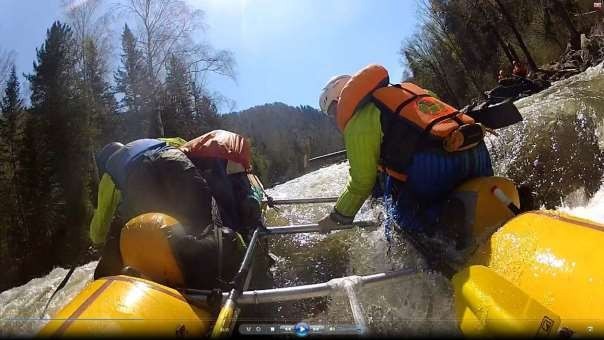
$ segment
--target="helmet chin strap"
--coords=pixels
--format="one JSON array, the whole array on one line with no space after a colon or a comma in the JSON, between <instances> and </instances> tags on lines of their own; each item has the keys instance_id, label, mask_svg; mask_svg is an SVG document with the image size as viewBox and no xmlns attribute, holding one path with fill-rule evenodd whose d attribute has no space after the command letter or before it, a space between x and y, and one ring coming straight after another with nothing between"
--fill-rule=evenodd
<instances>
[{"instance_id":1,"label":"helmet chin strap","mask_svg":"<svg viewBox=\"0 0 604 340\"><path fill-rule=\"evenodd\" d=\"M334 100L330 105L327 111L327 115L330 117L335 119L336 113L337 113L337 109L338 101L336 100Z\"/></svg>"}]
</instances>

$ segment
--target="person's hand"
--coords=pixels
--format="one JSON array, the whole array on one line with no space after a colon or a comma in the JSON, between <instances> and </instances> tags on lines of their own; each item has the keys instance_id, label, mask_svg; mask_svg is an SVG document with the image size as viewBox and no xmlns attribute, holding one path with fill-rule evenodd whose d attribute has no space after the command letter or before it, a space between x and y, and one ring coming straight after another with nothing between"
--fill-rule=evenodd
<instances>
[{"instance_id":1,"label":"person's hand","mask_svg":"<svg viewBox=\"0 0 604 340\"><path fill-rule=\"evenodd\" d=\"M320 220L318 222L320 233L325 234L329 233L332 229L338 226L339 224L338 222L332 219L331 214L329 214Z\"/></svg>"}]
</instances>

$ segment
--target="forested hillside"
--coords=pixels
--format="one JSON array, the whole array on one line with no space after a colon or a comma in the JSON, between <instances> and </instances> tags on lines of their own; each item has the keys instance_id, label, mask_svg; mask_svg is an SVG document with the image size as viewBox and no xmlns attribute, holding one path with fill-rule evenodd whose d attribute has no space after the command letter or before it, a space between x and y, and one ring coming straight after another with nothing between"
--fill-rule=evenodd
<instances>
[{"instance_id":1,"label":"forested hillside","mask_svg":"<svg viewBox=\"0 0 604 340\"><path fill-rule=\"evenodd\" d=\"M295 108L281 103L274 103L255 107L236 113L230 113L221 117L221 126L225 129L233 131L249 137L252 143L254 156L254 167L266 185L271 185L300 175L304 172L305 160L312 157L343 149L343 139L334 122L325 115L310 106L304 106Z\"/></svg>"},{"instance_id":2,"label":"forested hillside","mask_svg":"<svg viewBox=\"0 0 604 340\"><path fill-rule=\"evenodd\" d=\"M0 208L0 266L3 270L0 290L23 282L58 265L67 266L85 261L89 245L88 226L96 203L98 175L95 155L108 141L126 142L145 137L178 136L189 139L219 127L216 100L199 80L209 72L234 77L234 61L229 51L214 50L210 45L193 43L191 36L203 22L201 13L192 9L183 1L124 1L110 9L130 20L122 25L121 34L112 36L99 0L92 0L65 7L64 20L53 23L37 49L32 72L25 75L28 84L20 84L11 54L0 51L0 67L2 83L0 127L0 194L4 201ZM116 69L112 70L108 43L112 39L120 42ZM30 105L21 96L23 86L29 87Z\"/></svg>"},{"instance_id":3,"label":"forested hillside","mask_svg":"<svg viewBox=\"0 0 604 340\"><path fill-rule=\"evenodd\" d=\"M235 78L235 61L229 51L213 49L208 43L194 43L192 37L203 24L203 13L190 7L185 1L125 0L109 8L127 19L116 34L110 30L101 0L90 0L75 6L65 6L64 20L52 24L36 51L33 72L24 75L28 84L20 84L12 52L0 50L1 109L0 122L0 196L4 198L0 210L0 267L4 269L0 281L0 290L19 284L58 265L67 266L95 258L89 251L88 227L96 202L99 176L95 156L106 143L114 141L128 142L140 138L177 136L188 140L214 129L229 129L243 134L251 139L254 150L254 166L266 185L299 175L304 171L304 158L342 148L341 137L327 117L310 107L295 108L282 104L270 104L220 117L217 109L221 99L203 83L209 73ZM114 70L112 66L110 42L120 41L116 53L119 57ZM29 103L22 95L24 86L30 91Z\"/></svg>"},{"instance_id":4,"label":"forested hillside","mask_svg":"<svg viewBox=\"0 0 604 340\"><path fill-rule=\"evenodd\" d=\"M342 136L328 117L309 106L293 107L280 103L265 104L242 111L219 115L221 96L208 87L207 76L214 75L235 79L235 59L230 51L214 49L209 42L193 39L203 37L203 13L190 7L186 0L122 0L108 9L119 21L119 31L110 30L103 0L88 0L65 8L63 18L53 23L40 38L32 70L17 70L14 65L12 51L0 45L0 196L2 200L0 207L0 290L22 283L57 266L69 266L99 257L89 253L88 227L96 202L99 176L95 156L102 146L111 141L128 142L139 138L172 137L193 138L214 129L232 130L250 138L253 148L254 167L267 186L298 176L304 172L306 159L342 149ZM547 77L553 72L542 65L564 55L580 58L572 72L579 72L589 64L604 59L604 43L594 37L590 44L582 42L581 33L589 34L602 20L601 12L591 10L594 1L578 0L421 0L421 19L415 36L402 42L400 54L407 71L402 77L430 89L455 106L461 107L494 86L499 69L510 71L513 59L527 64L532 76ZM26 81L20 84L18 75L24 73Z\"/></svg>"},{"instance_id":5,"label":"forested hillside","mask_svg":"<svg viewBox=\"0 0 604 340\"><path fill-rule=\"evenodd\" d=\"M565 52L581 49L580 34L589 35L595 24L601 21L601 12L591 10L595 1L585 0L420 0L420 15L421 23L414 36L402 43L400 53L402 60L409 68L405 78L432 90L452 104L459 107L469 104L472 99L480 97L483 92L497 85L497 76L500 69L510 75L512 68L512 62L516 60L526 64L533 77L546 77L552 73L542 69L542 65L557 59ZM576 72L582 71L577 67Z\"/></svg>"}]
</instances>

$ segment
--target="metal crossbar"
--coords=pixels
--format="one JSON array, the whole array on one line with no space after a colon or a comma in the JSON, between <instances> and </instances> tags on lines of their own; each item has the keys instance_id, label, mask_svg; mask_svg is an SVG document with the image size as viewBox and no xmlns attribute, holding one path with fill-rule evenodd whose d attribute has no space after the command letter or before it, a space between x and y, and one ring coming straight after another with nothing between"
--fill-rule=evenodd
<instances>
[{"instance_id":1,"label":"metal crossbar","mask_svg":"<svg viewBox=\"0 0 604 340\"><path fill-rule=\"evenodd\" d=\"M237 304L259 304L289 301L327 296L335 292L345 292L348 298L355 322L362 335L367 331L367 322L363 308L355 292L358 287L366 286L389 280L417 274L418 270L414 268L407 268L394 271L362 276L356 275L338 278L322 283L291 287L262 290L243 291L237 298ZM263 237L274 235L314 232L319 232L319 224L307 224L305 225L295 225L276 227L268 227L256 236ZM209 298L214 292L192 289L181 290L186 297L188 301L194 304L207 304ZM360 221L347 225L343 225L331 230L342 230L357 227L369 227L375 224L371 221ZM229 300L229 292L222 292L222 305Z\"/></svg>"}]
</instances>

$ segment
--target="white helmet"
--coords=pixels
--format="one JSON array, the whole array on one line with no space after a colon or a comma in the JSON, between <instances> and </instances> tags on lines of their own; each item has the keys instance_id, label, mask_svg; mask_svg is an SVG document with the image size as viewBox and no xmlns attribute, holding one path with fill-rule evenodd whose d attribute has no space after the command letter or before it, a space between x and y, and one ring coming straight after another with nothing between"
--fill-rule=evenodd
<instances>
[{"instance_id":1,"label":"white helmet","mask_svg":"<svg viewBox=\"0 0 604 340\"><path fill-rule=\"evenodd\" d=\"M329 108L334 101L338 101L341 92L343 88L348 81L352 77L349 75L341 75L333 77L329 80L322 90L320 95L319 102L320 108L323 113L327 114Z\"/></svg>"}]
</instances>

